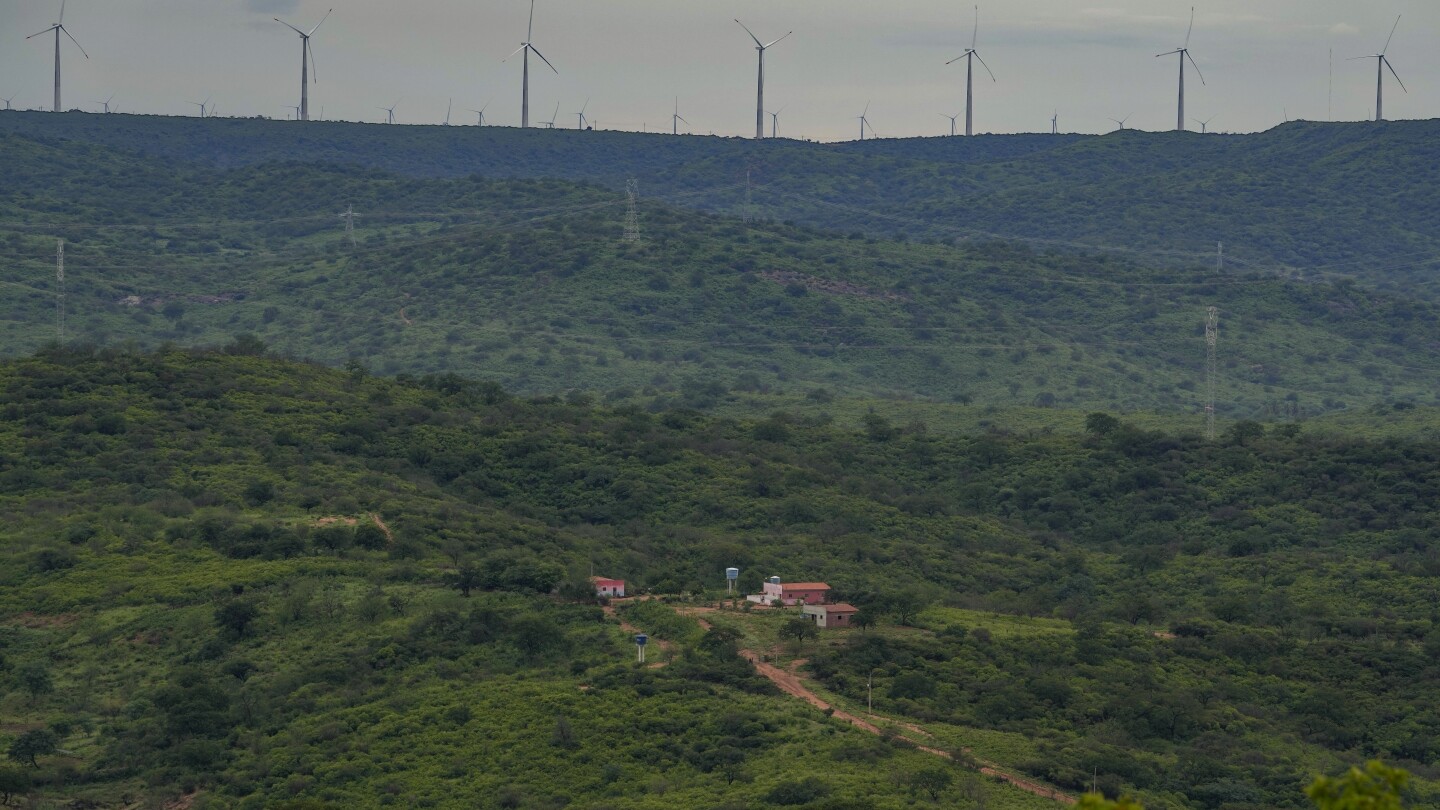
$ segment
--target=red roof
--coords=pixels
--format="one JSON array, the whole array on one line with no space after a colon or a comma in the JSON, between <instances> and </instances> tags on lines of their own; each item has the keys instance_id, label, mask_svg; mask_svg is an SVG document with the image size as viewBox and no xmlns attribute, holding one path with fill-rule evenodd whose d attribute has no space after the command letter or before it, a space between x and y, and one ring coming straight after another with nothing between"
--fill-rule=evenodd
<instances>
[{"instance_id":1,"label":"red roof","mask_svg":"<svg viewBox=\"0 0 1440 810\"><path fill-rule=\"evenodd\" d=\"M591 581L595 584L601 586L623 586L626 582L621 579L612 579L600 577L591 577Z\"/></svg>"},{"instance_id":2,"label":"red roof","mask_svg":"<svg viewBox=\"0 0 1440 810\"><path fill-rule=\"evenodd\" d=\"M782 591L799 591L830 590L828 584L821 582L809 582L807 583L782 583Z\"/></svg>"},{"instance_id":3,"label":"red roof","mask_svg":"<svg viewBox=\"0 0 1440 810\"><path fill-rule=\"evenodd\" d=\"M859 609L847 603L838 603L824 606L828 613L858 613Z\"/></svg>"}]
</instances>

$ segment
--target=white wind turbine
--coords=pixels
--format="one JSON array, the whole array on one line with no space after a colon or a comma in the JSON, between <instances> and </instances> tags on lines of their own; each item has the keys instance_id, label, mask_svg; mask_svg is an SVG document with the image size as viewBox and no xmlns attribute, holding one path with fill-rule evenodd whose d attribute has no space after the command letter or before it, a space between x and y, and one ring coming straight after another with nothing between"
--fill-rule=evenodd
<instances>
[{"instance_id":1,"label":"white wind turbine","mask_svg":"<svg viewBox=\"0 0 1440 810\"><path fill-rule=\"evenodd\" d=\"M529 80L528 57L532 51L558 76L558 71L554 67L532 43L533 33L534 0L531 0L529 23L527 30L527 38L518 49L508 56L505 61L517 54L523 52L522 98L522 115L521 128L529 128Z\"/></svg>"},{"instance_id":2,"label":"white wind turbine","mask_svg":"<svg viewBox=\"0 0 1440 810\"><path fill-rule=\"evenodd\" d=\"M5 104L5 110L13 110L12 102L14 98L16 98L18 94L12 96L8 98L0 99L1 102L2 100Z\"/></svg>"},{"instance_id":3,"label":"white wind turbine","mask_svg":"<svg viewBox=\"0 0 1440 810\"><path fill-rule=\"evenodd\" d=\"M1203 75L1190 54L1188 46L1193 29L1194 15L1194 8L1192 5L1190 22L1184 45L1174 50L1156 55L1156 58L1179 54L1179 74L1177 124L1176 131L1186 131L1185 114L1185 63L1188 58L1204 85L1205 83Z\"/></svg>"},{"instance_id":4,"label":"white wind turbine","mask_svg":"<svg viewBox=\"0 0 1440 810\"><path fill-rule=\"evenodd\" d=\"M1409 93L1402 81L1391 65L1386 55L1400 20L1400 16L1398 16L1384 48L1376 55L1353 58L1349 60L1377 58L1377 96L1375 110L1375 118L1376 122L1385 120L1383 112L1383 97L1384 71L1388 68L1404 92Z\"/></svg>"},{"instance_id":5,"label":"white wind turbine","mask_svg":"<svg viewBox=\"0 0 1440 810\"><path fill-rule=\"evenodd\" d=\"M62 109L61 92L61 60L60 35L62 31L79 49L88 61L88 54L63 24L65 2L62 0L62 5L57 23L48 28L26 38L27 40L53 31L55 36L54 85L54 111L59 113Z\"/></svg>"},{"instance_id":6,"label":"white wind turbine","mask_svg":"<svg viewBox=\"0 0 1440 810\"><path fill-rule=\"evenodd\" d=\"M1058 109L1052 115L1051 121L1052 127L1051 134L1054 135L1058 134Z\"/></svg>"},{"instance_id":7,"label":"white wind turbine","mask_svg":"<svg viewBox=\"0 0 1440 810\"><path fill-rule=\"evenodd\" d=\"M447 101L447 111L446 116L444 122L444 126L450 126L450 118L453 105L453 98L448 100Z\"/></svg>"},{"instance_id":8,"label":"white wind turbine","mask_svg":"<svg viewBox=\"0 0 1440 810\"><path fill-rule=\"evenodd\" d=\"M276 21L296 32L302 40L302 66L300 112L298 116L300 120L309 120L308 107L308 86L310 82L309 71L314 65L313 50L310 44L310 38L326 20L334 8L331 8L320 22L307 32L277 18L272 18ZM316 79L318 82L318 68L315 68Z\"/></svg>"},{"instance_id":9,"label":"white wind turbine","mask_svg":"<svg viewBox=\"0 0 1440 810\"><path fill-rule=\"evenodd\" d=\"M975 6L975 22L972 34L972 44L962 55L945 63L948 65L965 58L967 65L966 105L965 115L966 120L965 135L969 136L973 135L973 61L978 59L991 77L992 83L996 81L994 74L980 56L976 47L978 36L978 6Z\"/></svg>"},{"instance_id":10,"label":"white wind turbine","mask_svg":"<svg viewBox=\"0 0 1440 810\"><path fill-rule=\"evenodd\" d=\"M788 105L782 105L779 110L768 113L772 119L772 131L771 138L773 139L778 137L778 118L780 114Z\"/></svg>"},{"instance_id":11,"label":"white wind turbine","mask_svg":"<svg viewBox=\"0 0 1440 810\"><path fill-rule=\"evenodd\" d=\"M758 56L757 101L756 139L764 139L763 126L764 112L763 107L764 85L764 59L766 50L791 35L793 31L787 33L781 37L768 43L763 43L742 23L738 19L734 20L751 36L755 43Z\"/></svg>"},{"instance_id":12,"label":"white wind turbine","mask_svg":"<svg viewBox=\"0 0 1440 810\"><path fill-rule=\"evenodd\" d=\"M113 93L110 97L103 101L92 102L99 106L103 107L103 114L111 114L110 103L113 101L114 95ZM7 110L8 108L8 99L7 101Z\"/></svg>"},{"instance_id":13,"label":"white wind turbine","mask_svg":"<svg viewBox=\"0 0 1440 810\"><path fill-rule=\"evenodd\" d=\"M1114 122L1118 125L1118 129L1122 131L1126 129L1126 123L1133 115L1133 113L1121 119L1112 118L1108 119Z\"/></svg>"},{"instance_id":14,"label":"white wind turbine","mask_svg":"<svg viewBox=\"0 0 1440 810\"><path fill-rule=\"evenodd\" d=\"M672 135L678 135L678 123L683 122L689 126L689 122L684 119L678 112L678 95L675 99L674 111L672 115Z\"/></svg>"},{"instance_id":15,"label":"white wind turbine","mask_svg":"<svg viewBox=\"0 0 1440 810\"><path fill-rule=\"evenodd\" d=\"M860 123L860 141L864 140L866 128L868 127L873 139L875 132L868 120L868 109L871 103L867 101L867 103L861 116L856 117Z\"/></svg>"},{"instance_id":16,"label":"white wind turbine","mask_svg":"<svg viewBox=\"0 0 1440 810\"><path fill-rule=\"evenodd\" d=\"M586 118L585 113L588 108L589 99L587 98L581 110L577 112L577 130L583 130L585 127Z\"/></svg>"},{"instance_id":17,"label":"white wind turbine","mask_svg":"<svg viewBox=\"0 0 1440 810\"><path fill-rule=\"evenodd\" d=\"M469 109L469 111L477 114L477 126L485 126L485 110L488 109L488 102L479 109Z\"/></svg>"},{"instance_id":18,"label":"white wind turbine","mask_svg":"<svg viewBox=\"0 0 1440 810\"><path fill-rule=\"evenodd\" d=\"M395 118L394 111L400 102L398 98L397 101L389 107L378 107L377 109L387 112L387 119L385 123L390 124L395 124Z\"/></svg>"},{"instance_id":19,"label":"white wind turbine","mask_svg":"<svg viewBox=\"0 0 1440 810\"><path fill-rule=\"evenodd\" d=\"M1216 116L1212 114L1211 118L1203 120L1197 119L1191 119L1198 123L1202 126L1202 134L1206 134L1208 131L1208 125Z\"/></svg>"},{"instance_id":20,"label":"white wind turbine","mask_svg":"<svg viewBox=\"0 0 1440 810\"><path fill-rule=\"evenodd\" d=\"M957 135L957 121L961 113L950 115L942 113L937 113L940 117L948 119L950 123L950 130L949 135L953 137Z\"/></svg>"},{"instance_id":21,"label":"white wind turbine","mask_svg":"<svg viewBox=\"0 0 1440 810\"><path fill-rule=\"evenodd\" d=\"M204 118L206 117L206 110L211 100L212 96L207 94L205 101L201 102L187 102L187 103L198 107L199 113L199 117Z\"/></svg>"}]
</instances>

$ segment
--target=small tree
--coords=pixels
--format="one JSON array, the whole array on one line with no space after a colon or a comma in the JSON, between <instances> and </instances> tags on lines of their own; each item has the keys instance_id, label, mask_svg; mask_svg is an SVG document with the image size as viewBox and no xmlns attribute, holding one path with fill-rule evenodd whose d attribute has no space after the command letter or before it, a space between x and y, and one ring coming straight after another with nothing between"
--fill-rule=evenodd
<instances>
[{"instance_id":1,"label":"small tree","mask_svg":"<svg viewBox=\"0 0 1440 810\"><path fill-rule=\"evenodd\" d=\"M572 726L566 717L559 715L552 733L551 744L557 747L568 749L578 748L580 744Z\"/></svg>"},{"instance_id":2,"label":"small tree","mask_svg":"<svg viewBox=\"0 0 1440 810\"><path fill-rule=\"evenodd\" d=\"M9 806L15 798L29 792L31 788L31 779L28 773L19 768L6 766L0 768L0 803Z\"/></svg>"},{"instance_id":3,"label":"small tree","mask_svg":"<svg viewBox=\"0 0 1440 810\"><path fill-rule=\"evenodd\" d=\"M463 597L468 598L473 590L481 587L483 580L482 573L478 567L471 563L467 563L459 568L452 578L453 586L460 590Z\"/></svg>"},{"instance_id":4,"label":"small tree","mask_svg":"<svg viewBox=\"0 0 1440 810\"><path fill-rule=\"evenodd\" d=\"M54 691L53 680L47 667L39 662L32 662L23 666L20 670L18 676L21 686L30 694L33 700L41 695L48 694Z\"/></svg>"},{"instance_id":5,"label":"small tree","mask_svg":"<svg viewBox=\"0 0 1440 810\"><path fill-rule=\"evenodd\" d=\"M1085 422L1086 432L1096 436L1104 436L1115 432L1120 426L1120 421L1112 415L1102 412L1095 412L1087 415Z\"/></svg>"},{"instance_id":6,"label":"small tree","mask_svg":"<svg viewBox=\"0 0 1440 810\"><path fill-rule=\"evenodd\" d=\"M1353 766L1344 776L1338 778L1320 777L1306 789L1305 793L1319 810L1402 810L1401 793L1410 776L1405 770L1387 766L1378 761L1371 761L1362 769Z\"/></svg>"},{"instance_id":7,"label":"small tree","mask_svg":"<svg viewBox=\"0 0 1440 810\"><path fill-rule=\"evenodd\" d=\"M37 757L54 753L58 747L59 740L56 734L47 728L28 730L10 744L7 755L11 760L38 768Z\"/></svg>"},{"instance_id":8,"label":"small tree","mask_svg":"<svg viewBox=\"0 0 1440 810\"><path fill-rule=\"evenodd\" d=\"M813 621L807 618L794 618L787 621L782 627L780 632L782 637L795 639L798 644L802 644L806 640L818 637L818 631Z\"/></svg>"},{"instance_id":9,"label":"small tree","mask_svg":"<svg viewBox=\"0 0 1440 810\"><path fill-rule=\"evenodd\" d=\"M862 608L856 612L851 621L852 625L861 630L862 633L871 626L875 625L877 618L870 608Z\"/></svg>"},{"instance_id":10,"label":"small tree","mask_svg":"<svg viewBox=\"0 0 1440 810\"><path fill-rule=\"evenodd\" d=\"M259 610L252 603L242 600L232 600L217 608L214 615L215 622L220 629L228 632L237 638L244 637L250 625L259 616Z\"/></svg>"},{"instance_id":11,"label":"small tree","mask_svg":"<svg viewBox=\"0 0 1440 810\"><path fill-rule=\"evenodd\" d=\"M938 801L941 794L949 789L954 779L953 773L946 769L933 766L911 774L908 781L912 790L926 793L932 801Z\"/></svg>"}]
</instances>

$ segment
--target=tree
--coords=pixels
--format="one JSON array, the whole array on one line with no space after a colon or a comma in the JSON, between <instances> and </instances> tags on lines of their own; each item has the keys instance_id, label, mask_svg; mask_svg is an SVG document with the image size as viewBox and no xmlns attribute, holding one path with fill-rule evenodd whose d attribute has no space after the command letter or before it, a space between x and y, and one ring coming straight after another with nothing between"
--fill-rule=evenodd
<instances>
[{"instance_id":1,"label":"tree","mask_svg":"<svg viewBox=\"0 0 1440 810\"><path fill-rule=\"evenodd\" d=\"M876 617L870 609L866 608L862 608L856 612L851 621L852 626L858 628L863 632L876 623Z\"/></svg>"},{"instance_id":2,"label":"tree","mask_svg":"<svg viewBox=\"0 0 1440 810\"><path fill-rule=\"evenodd\" d=\"M252 603L242 600L232 600L216 609L214 616L215 622L220 629L227 631L237 638L244 637L249 626L259 616L259 610Z\"/></svg>"},{"instance_id":3,"label":"tree","mask_svg":"<svg viewBox=\"0 0 1440 810\"><path fill-rule=\"evenodd\" d=\"M28 773L19 768L7 766L0 768L0 803L9 806L14 798L29 792L31 788L31 779Z\"/></svg>"},{"instance_id":4,"label":"tree","mask_svg":"<svg viewBox=\"0 0 1440 810\"><path fill-rule=\"evenodd\" d=\"M898 623L903 626L909 626L914 619L929 605L931 600L912 589L891 594L885 601L888 611L894 614Z\"/></svg>"},{"instance_id":5,"label":"tree","mask_svg":"<svg viewBox=\"0 0 1440 810\"><path fill-rule=\"evenodd\" d=\"M1336 778L1321 776L1304 791L1319 810L1402 810L1401 793L1410 777L1409 773L1401 769L1387 766L1378 761L1369 761L1363 769L1352 767L1344 776Z\"/></svg>"},{"instance_id":6,"label":"tree","mask_svg":"<svg viewBox=\"0 0 1440 810\"><path fill-rule=\"evenodd\" d=\"M32 700L42 695L54 692L53 680L47 667L39 662L30 662L22 667L17 675L22 687L31 694Z\"/></svg>"},{"instance_id":7,"label":"tree","mask_svg":"<svg viewBox=\"0 0 1440 810\"><path fill-rule=\"evenodd\" d=\"M1095 412L1087 415L1085 422L1086 432L1096 436L1104 436L1110 434L1120 428L1120 421L1115 417L1103 412Z\"/></svg>"},{"instance_id":8,"label":"tree","mask_svg":"<svg viewBox=\"0 0 1440 810\"><path fill-rule=\"evenodd\" d=\"M12 760L22 764L28 764L33 767L38 767L37 757L54 753L58 747L59 739L53 731L44 728L28 730L11 743L6 755Z\"/></svg>"},{"instance_id":9,"label":"tree","mask_svg":"<svg viewBox=\"0 0 1440 810\"><path fill-rule=\"evenodd\" d=\"M556 720L551 739L551 744L557 747L568 749L578 748L580 744L572 726L565 716L559 715Z\"/></svg>"},{"instance_id":10,"label":"tree","mask_svg":"<svg viewBox=\"0 0 1440 810\"><path fill-rule=\"evenodd\" d=\"M782 627L780 633L783 638L794 638L797 644L802 644L805 640L814 638L818 636L818 631L813 621L807 618L794 618L787 621Z\"/></svg>"},{"instance_id":11,"label":"tree","mask_svg":"<svg viewBox=\"0 0 1440 810\"><path fill-rule=\"evenodd\" d=\"M937 801L942 793L949 789L954 779L953 775L947 768L933 767L918 771L910 775L908 780L912 791L921 791L927 794L933 801Z\"/></svg>"},{"instance_id":12,"label":"tree","mask_svg":"<svg viewBox=\"0 0 1440 810\"><path fill-rule=\"evenodd\" d=\"M452 578L453 587L459 589L464 597L468 598L474 589L481 587L483 579L480 569L473 564L467 563L459 568Z\"/></svg>"}]
</instances>

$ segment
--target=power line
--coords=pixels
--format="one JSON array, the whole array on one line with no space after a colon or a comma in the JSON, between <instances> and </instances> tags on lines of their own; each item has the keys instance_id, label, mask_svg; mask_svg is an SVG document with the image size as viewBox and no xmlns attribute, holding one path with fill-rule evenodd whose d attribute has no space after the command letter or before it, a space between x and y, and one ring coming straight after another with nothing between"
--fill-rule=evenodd
<instances>
[{"instance_id":1,"label":"power line","mask_svg":"<svg viewBox=\"0 0 1440 810\"><path fill-rule=\"evenodd\" d=\"M57 342L63 345L65 338L65 322L66 318L65 307L66 302L65 297L64 248L65 244L63 239L57 240L56 269L57 292L56 297L56 314Z\"/></svg>"}]
</instances>

